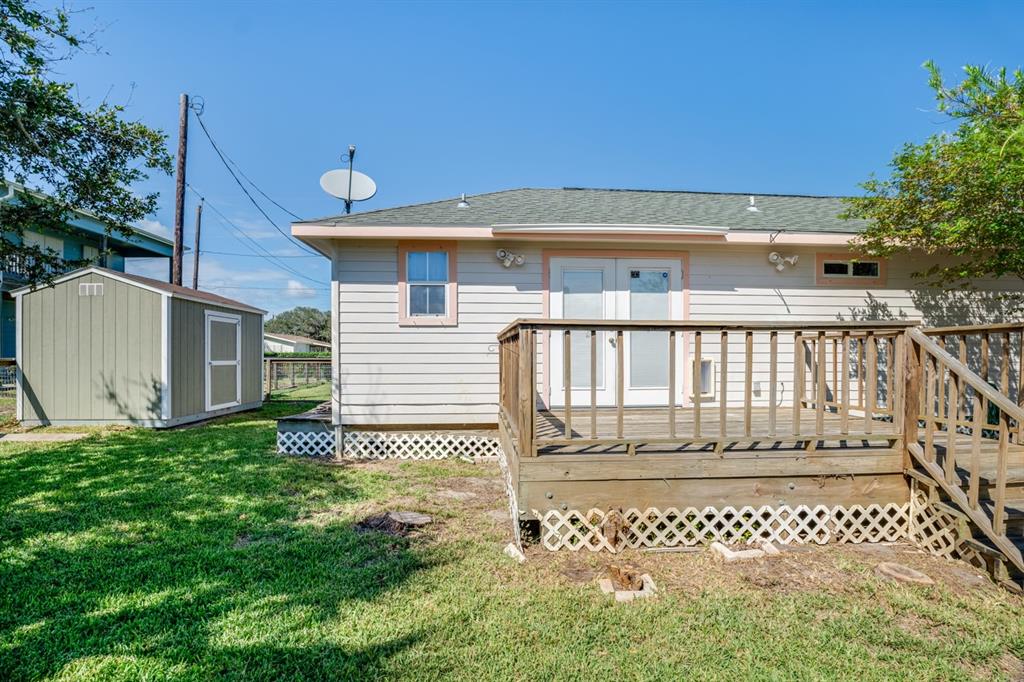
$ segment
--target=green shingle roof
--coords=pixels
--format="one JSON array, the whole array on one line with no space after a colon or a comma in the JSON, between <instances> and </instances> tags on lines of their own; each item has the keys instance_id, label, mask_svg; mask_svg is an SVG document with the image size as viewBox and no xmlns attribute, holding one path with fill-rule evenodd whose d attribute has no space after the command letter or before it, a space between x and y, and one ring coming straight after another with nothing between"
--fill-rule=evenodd
<instances>
[{"instance_id":1,"label":"green shingle roof","mask_svg":"<svg viewBox=\"0 0 1024 682\"><path fill-rule=\"evenodd\" d=\"M841 197L737 193L569 188L555 189L524 188L467 196L468 208L457 208L458 197L432 202L329 217L305 222L309 224L404 226L488 226L499 224L679 225L729 228L740 231L778 231L855 233L864 229L866 222L857 220L844 220L837 217L844 209ZM747 211L750 196L754 196L758 212Z\"/></svg>"}]
</instances>

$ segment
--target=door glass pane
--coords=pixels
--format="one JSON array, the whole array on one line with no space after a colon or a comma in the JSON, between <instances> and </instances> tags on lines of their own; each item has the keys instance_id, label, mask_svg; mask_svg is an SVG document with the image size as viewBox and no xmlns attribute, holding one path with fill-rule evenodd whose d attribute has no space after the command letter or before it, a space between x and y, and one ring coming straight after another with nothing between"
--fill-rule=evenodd
<instances>
[{"instance_id":1,"label":"door glass pane","mask_svg":"<svg viewBox=\"0 0 1024 682\"><path fill-rule=\"evenodd\" d=\"M630 332L630 370L629 385L634 388L652 388L668 386L668 332ZM632 269L629 273L629 300L630 320L664 320L670 318L669 272L665 270L652 270Z\"/></svg>"},{"instance_id":2,"label":"door glass pane","mask_svg":"<svg viewBox=\"0 0 1024 682\"><path fill-rule=\"evenodd\" d=\"M563 319L604 319L604 270L562 270L563 308ZM591 359L589 331L575 331L570 334L571 370L571 383L573 388L589 388ZM603 334L598 333L597 338L596 364L597 368L597 388L603 387L604 371L604 351ZM552 345L560 353L561 346Z\"/></svg>"}]
</instances>

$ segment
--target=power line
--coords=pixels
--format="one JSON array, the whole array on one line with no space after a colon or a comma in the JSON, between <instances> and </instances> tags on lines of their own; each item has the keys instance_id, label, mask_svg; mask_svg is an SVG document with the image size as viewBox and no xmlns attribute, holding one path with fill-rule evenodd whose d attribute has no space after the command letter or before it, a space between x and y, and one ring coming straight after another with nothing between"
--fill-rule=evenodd
<instances>
[{"instance_id":1,"label":"power line","mask_svg":"<svg viewBox=\"0 0 1024 682\"><path fill-rule=\"evenodd\" d=\"M319 284L320 281L305 275L280 262L276 257L234 224L229 218L192 186L188 184L188 188L208 205L220 222L232 229L225 230L235 239L261 257L283 270L303 279ZM239 235L249 241L252 246L241 240Z\"/></svg>"},{"instance_id":2,"label":"power line","mask_svg":"<svg viewBox=\"0 0 1024 682\"><path fill-rule=\"evenodd\" d=\"M249 200L272 226L284 237L306 251L315 254L315 252L304 244L293 237L280 228L255 199L247 189L233 169L227 158L213 139L201 117L197 115L196 117L202 130L225 168Z\"/></svg>"},{"instance_id":3,"label":"power line","mask_svg":"<svg viewBox=\"0 0 1024 682\"><path fill-rule=\"evenodd\" d=\"M206 254L239 257L257 257L264 258L264 256L257 254L252 254L218 251L214 251L203 249L201 253ZM274 258L323 258L323 255L312 256L314 255L286 255L274 254Z\"/></svg>"},{"instance_id":4,"label":"power line","mask_svg":"<svg viewBox=\"0 0 1024 682\"><path fill-rule=\"evenodd\" d=\"M205 289L259 290L280 291L329 291L328 287L262 287L240 286L218 285L204 285Z\"/></svg>"}]
</instances>

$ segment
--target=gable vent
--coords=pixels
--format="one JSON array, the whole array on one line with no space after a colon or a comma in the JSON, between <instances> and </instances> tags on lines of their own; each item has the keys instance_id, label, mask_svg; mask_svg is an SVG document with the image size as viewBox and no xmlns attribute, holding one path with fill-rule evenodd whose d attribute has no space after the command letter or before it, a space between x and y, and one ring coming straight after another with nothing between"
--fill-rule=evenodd
<instances>
[{"instance_id":1,"label":"gable vent","mask_svg":"<svg viewBox=\"0 0 1024 682\"><path fill-rule=\"evenodd\" d=\"M103 296L103 283L79 283L79 296Z\"/></svg>"}]
</instances>

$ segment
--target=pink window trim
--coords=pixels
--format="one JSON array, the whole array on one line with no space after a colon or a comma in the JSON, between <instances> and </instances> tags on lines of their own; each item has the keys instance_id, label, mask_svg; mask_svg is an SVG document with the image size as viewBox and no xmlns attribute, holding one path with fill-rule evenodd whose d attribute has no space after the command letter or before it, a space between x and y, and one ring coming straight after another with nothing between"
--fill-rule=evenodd
<instances>
[{"instance_id":1,"label":"pink window trim","mask_svg":"<svg viewBox=\"0 0 1024 682\"><path fill-rule=\"evenodd\" d=\"M416 327L457 326L458 322L457 305L458 301L457 284L457 241L409 241L398 243L398 288L399 326ZM446 316L409 316L408 309L407 257L410 252L423 252L426 251L444 252L448 254L448 282L446 286Z\"/></svg>"},{"instance_id":2,"label":"pink window trim","mask_svg":"<svg viewBox=\"0 0 1024 682\"><path fill-rule=\"evenodd\" d=\"M815 283L819 286L850 286L854 287L865 286L884 286L887 282L887 263L885 259L861 257L848 251L846 253L816 253L816 260ZM853 260L865 260L879 263L879 276L875 278L853 277L828 277L823 274L823 266L826 261L850 261Z\"/></svg>"}]
</instances>

